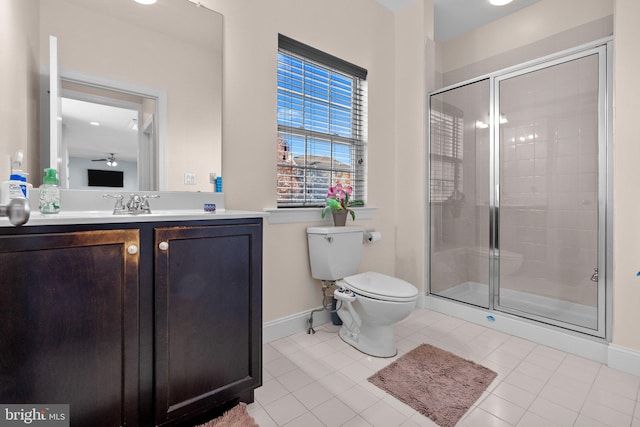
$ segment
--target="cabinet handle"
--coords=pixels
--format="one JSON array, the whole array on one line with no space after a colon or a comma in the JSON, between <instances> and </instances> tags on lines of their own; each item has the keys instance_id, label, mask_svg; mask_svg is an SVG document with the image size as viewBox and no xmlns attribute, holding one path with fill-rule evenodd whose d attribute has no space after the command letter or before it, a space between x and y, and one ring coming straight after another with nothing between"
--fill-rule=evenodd
<instances>
[{"instance_id":1,"label":"cabinet handle","mask_svg":"<svg viewBox=\"0 0 640 427\"><path fill-rule=\"evenodd\" d=\"M167 250L169 246L168 242L164 241L161 241L158 246L160 250L165 251Z\"/></svg>"},{"instance_id":2,"label":"cabinet handle","mask_svg":"<svg viewBox=\"0 0 640 427\"><path fill-rule=\"evenodd\" d=\"M134 255L138 252L138 247L135 245L132 245L128 246L127 250L129 254Z\"/></svg>"}]
</instances>

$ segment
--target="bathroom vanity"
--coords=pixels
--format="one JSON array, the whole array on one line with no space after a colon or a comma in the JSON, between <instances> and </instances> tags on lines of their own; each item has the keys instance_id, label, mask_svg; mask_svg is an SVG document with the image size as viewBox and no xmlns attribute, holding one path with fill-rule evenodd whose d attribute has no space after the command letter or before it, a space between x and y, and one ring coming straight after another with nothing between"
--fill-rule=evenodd
<instances>
[{"instance_id":1,"label":"bathroom vanity","mask_svg":"<svg viewBox=\"0 0 640 427\"><path fill-rule=\"evenodd\" d=\"M239 401L252 402L254 389L261 385L262 313L262 218L260 213L221 211L212 214L185 211L160 214L115 216L105 212L68 213L49 218L36 213L25 227L12 227L4 217L0 226L0 402L22 404L69 404L71 426L116 426L193 425L211 418Z\"/></svg>"}]
</instances>

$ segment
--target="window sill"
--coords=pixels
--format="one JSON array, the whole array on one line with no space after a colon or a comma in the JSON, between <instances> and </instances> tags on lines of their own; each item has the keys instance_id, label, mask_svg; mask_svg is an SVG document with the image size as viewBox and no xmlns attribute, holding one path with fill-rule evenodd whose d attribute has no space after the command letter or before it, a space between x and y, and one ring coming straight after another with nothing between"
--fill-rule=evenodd
<instances>
[{"instance_id":1,"label":"window sill","mask_svg":"<svg viewBox=\"0 0 640 427\"><path fill-rule=\"evenodd\" d=\"M264 212L268 213L267 219L270 224L301 223L299 222L322 222L332 226L333 223L330 215L326 215L323 220L321 217L322 208L265 208ZM366 206L364 207L356 207L352 208L355 213L357 219L367 220L372 219L377 208Z\"/></svg>"}]
</instances>

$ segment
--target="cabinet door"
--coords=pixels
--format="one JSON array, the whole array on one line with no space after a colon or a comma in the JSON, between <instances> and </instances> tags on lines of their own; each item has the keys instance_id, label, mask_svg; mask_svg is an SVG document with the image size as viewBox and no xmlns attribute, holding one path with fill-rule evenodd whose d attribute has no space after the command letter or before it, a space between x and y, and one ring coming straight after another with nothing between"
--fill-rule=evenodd
<instances>
[{"instance_id":1,"label":"cabinet door","mask_svg":"<svg viewBox=\"0 0 640 427\"><path fill-rule=\"evenodd\" d=\"M10 236L0 237L0 403L5 404L70 404L70 425L75 426L116 426L137 424L138 402L138 253L128 253L139 246L138 230L116 230Z\"/></svg>"},{"instance_id":2,"label":"cabinet door","mask_svg":"<svg viewBox=\"0 0 640 427\"><path fill-rule=\"evenodd\" d=\"M252 401L254 388L261 384L262 311L261 278L262 222L244 225L156 228L156 264L155 268L156 310L156 396L157 424L181 421L236 399Z\"/></svg>"}]
</instances>

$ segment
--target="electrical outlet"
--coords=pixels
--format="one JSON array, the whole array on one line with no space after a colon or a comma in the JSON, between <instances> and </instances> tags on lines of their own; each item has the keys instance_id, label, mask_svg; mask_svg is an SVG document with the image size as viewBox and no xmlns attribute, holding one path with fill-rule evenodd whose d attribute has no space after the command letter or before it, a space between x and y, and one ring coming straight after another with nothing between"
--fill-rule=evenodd
<instances>
[{"instance_id":1,"label":"electrical outlet","mask_svg":"<svg viewBox=\"0 0 640 427\"><path fill-rule=\"evenodd\" d=\"M215 182L217 175L215 172L210 172L209 175L209 183L211 184L215 184Z\"/></svg>"},{"instance_id":2,"label":"electrical outlet","mask_svg":"<svg viewBox=\"0 0 640 427\"><path fill-rule=\"evenodd\" d=\"M185 173L184 176L184 184L187 185L196 185L196 174L194 173Z\"/></svg>"}]
</instances>

